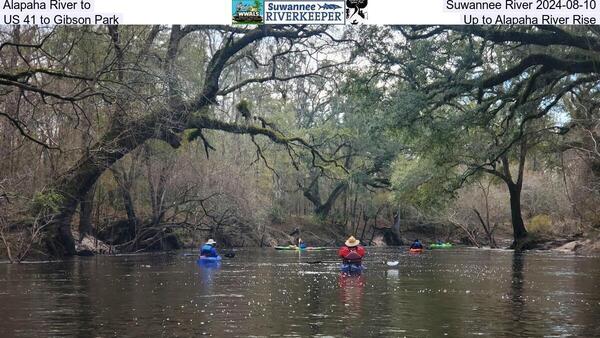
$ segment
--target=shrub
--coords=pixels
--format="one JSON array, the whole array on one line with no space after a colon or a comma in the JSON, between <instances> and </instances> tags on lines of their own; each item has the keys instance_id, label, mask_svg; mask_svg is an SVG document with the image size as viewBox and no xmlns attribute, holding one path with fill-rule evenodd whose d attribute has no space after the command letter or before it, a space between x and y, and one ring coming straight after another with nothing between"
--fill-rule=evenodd
<instances>
[{"instance_id":1,"label":"shrub","mask_svg":"<svg viewBox=\"0 0 600 338\"><path fill-rule=\"evenodd\" d=\"M59 206L62 201L64 197L61 195L53 191L46 192L40 192L35 194L32 201L32 210L34 214L42 216L55 213L59 211Z\"/></svg>"},{"instance_id":2,"label":"shrub","mask_svg":"<svg viewBox=\"0 0 600 338\"><path fill-rule=\"evenodd\" d=\"M552 229L552 221L549 215L541 214L535 216L530 220L528 225L527 228L530 232L535 233L550 233Z\"/></svg>"}]
</instances>

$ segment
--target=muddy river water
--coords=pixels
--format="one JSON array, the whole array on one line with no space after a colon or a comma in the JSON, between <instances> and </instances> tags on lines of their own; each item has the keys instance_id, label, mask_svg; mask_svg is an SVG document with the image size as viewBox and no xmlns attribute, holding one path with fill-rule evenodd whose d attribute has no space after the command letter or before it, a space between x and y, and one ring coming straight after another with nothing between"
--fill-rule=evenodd
<instances>
[{"instance_id":1,"label":"muddy river water","mask_svg":"<svg viewBox=\"0 0 600 338\"><path fill-rule=\"evenodd\" d=\"M366 270L359 276L347 276L340 274L335 250L302 253L269 249L246 249L237 251L233 259L224 258L221 264L197 265L195 256L182 252L162 254L80 258L62 262L31 263L18 265L0 264L0 337L195 337L204 335L222 337L248 336L459 337L479 336L494 337L600 337L600 258L576 256L545 252L532 252L521 254L500 250L451 249L427 251L420 255L408 254L405 248L367 248L369 252L365 260ZM398 266L387 266L388 261L399 261Z\"/></svg>"}]
</instances>

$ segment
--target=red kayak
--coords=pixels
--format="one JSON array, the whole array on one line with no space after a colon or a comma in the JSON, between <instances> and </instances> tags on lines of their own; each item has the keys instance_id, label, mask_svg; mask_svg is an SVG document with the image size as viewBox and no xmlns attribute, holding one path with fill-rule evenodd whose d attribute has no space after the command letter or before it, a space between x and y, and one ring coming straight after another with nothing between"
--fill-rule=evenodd
<instances>
[{"instance_id":1,"label":"red kayak","mask_svg":"<svg viewBox=\"0 0 600 338\"><path fill-rule=\"evenodd\" d=\"M409 251L409 253L422 253L424 251L423 248L410 248Z\"/></svg>"}]
</instances>

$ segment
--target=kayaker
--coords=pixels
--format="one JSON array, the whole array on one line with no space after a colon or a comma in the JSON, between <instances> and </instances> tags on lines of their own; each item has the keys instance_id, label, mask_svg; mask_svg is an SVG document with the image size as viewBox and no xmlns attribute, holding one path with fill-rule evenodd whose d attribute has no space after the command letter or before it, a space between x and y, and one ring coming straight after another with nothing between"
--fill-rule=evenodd
<instances>
[{"instance_id":1,"label":"kayaker","mask_svg":"<svg viewBox=\"0 0 600 338\"><path fill-rule=\"evenodd\" d=\"M216 257L219 255L218 254L215 247L216 243L217 242L212 239L208 239L208 240L201 248L200 252L200 256L209 257Z\"/></svg>"},{"instance_id":2,"label":"kayaker","mask_svg":"<svg viewBox=\"0 0 600 338\"><path fill-rule=\"evenodd\" d=\"M423 249L423 245L421 243L418 239L415 239L412 244L411 243L410 249Z\"/></svg>"},{"instance_id":3,"label":"kayaker","mask_svg":"<svg viewBox=\"0 0 600 338\"><path fill-rule=\"evenodd\" d=\"M298 247L301 249L305 249L307 247L306 242L305 244L301 238L299 238L298 241Z\"/></svg>"},{"instance_id":4,"label":"kayaker","mask_svg":"<svg viewBox=\"0 0 600 338\"><path fill-rule=\"evenodd\" d=\"M365 247L359 245L360 241L353 236L351 236L345 241L345 245L339 249L338 254L340 258L342 258L344 264L361 265L362 259L366 253Z\"/></svg>"}]
</instances>

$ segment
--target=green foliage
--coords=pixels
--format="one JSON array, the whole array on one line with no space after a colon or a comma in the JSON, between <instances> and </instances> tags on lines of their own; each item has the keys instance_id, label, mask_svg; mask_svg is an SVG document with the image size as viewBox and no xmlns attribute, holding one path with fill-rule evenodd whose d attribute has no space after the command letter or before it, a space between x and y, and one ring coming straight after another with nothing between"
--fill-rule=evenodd
<instances>
[{"instance_id":1,"label":"green foliage","mask_svg":"<svg viewBox=\"0 0 600 338\"><path fill-rule=\"evenodd\" d=\"M402 79L388 88L382 104L387 132L401 139L405 148L393 165L393 181L396 200L411 204L423 210L435 211L441 208L454 197L457 189L473 182L479 177L494 172L501 175L504 169L499 156L506 156L507 163L518 162L523 150L531 154L537 144L542 144L548 133L530 133L525 147L520 146L521 135L531 130L543 130L552 122L547 118L525 120L526 116L537 109L542 101L536 98L524 103L517 109L508 109L511 101L493 100L494 95L500 96L507 91L520 89L511 83L496 92L480 93L464 88L463 84L478 78L490 76L520 60L510 55L502 55L496 60L486 60L487 56L478 52L473 47L479 43L452 32L447 35L435 35L431 38L411 41L408 49L386 49L390 60L401 69ZM511 177L516 180L516 172Z\"/></svg>"},{"instance_id":2,"label":"green foliage","mask_svg":"<svg viewBox=\"0 0 600 338\"><path fill-rule=\"evenodd\" d=\"M415 158L411 159L399 158L393 163L394 169L392 180L395 200L400 203L407 203L417 207L421 210L435 213L444 207L448 200L454 196L454 189L452 189L452 170L438 166L430 160L423 158L419 159Z\"/></svg>"},{"instance_id":3,"label":"green foliage","mask_svg":"<svg viewBox=\"0 0 600 338\"><path fill-rule=\"evenodd\" d=\"M39 192L35 194L31 202L31 208L32 214L41 216L54 214L58 212L61 204L64 200L64 196L54 191L46 191L44 192Z\"/></svg>"},{"instance_id":4,"label":"green foliage","mask_svg":"<svg viewBox=\"0 0 600 338\"><path fill-rule=\"evenodd\" d=\"M527 227L530 232L535 233L544 234L548 233L552 231L552 221L549 215L542 214L541 215L537 215L532 218L529 222Z\"/></svg>"},{"instance_id":5,"label":"green foliage","mask_svg":"<svg viewBox=\"0 0 600 338\"><path fill-rule=\"evenodd\" d=\"M184 133L184 140L189 141L187 142L192 142L196 140L201 137L201 133L200 129L189 129L191 130L186 130Z\"/></svg>"},{"instance_id":6,"label":"green foliage","mask_svg":"<svg viewBox=\"0 0 600 338\"><path fill-rule=\"evenodd\" d=\"M249 118L250 116L250 109L251 109L249 101L242 99L236 106L237 111L241 113L243 117Z\"/></svg>"}]
</instances>

